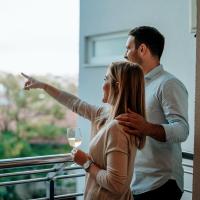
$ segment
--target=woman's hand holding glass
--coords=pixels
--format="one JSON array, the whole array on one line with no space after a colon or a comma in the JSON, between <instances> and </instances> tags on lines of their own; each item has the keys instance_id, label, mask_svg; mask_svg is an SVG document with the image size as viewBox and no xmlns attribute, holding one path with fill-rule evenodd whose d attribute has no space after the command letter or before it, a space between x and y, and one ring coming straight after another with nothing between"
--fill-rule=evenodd
<instances>
[{"instance_id":1,"label":"woman's hand holding glass","mask_svg":"<svg viewBox=\"0 0 200 200\"><path fill-rule=\"evenodd\" d=\"M89 155L82 151L83 150L77 149L74 148L71 153L73 161L77 164L81 166L83 166L84 162L85 164L87 160L91 160L90 159Z\"/></svg>"}]
</instances>

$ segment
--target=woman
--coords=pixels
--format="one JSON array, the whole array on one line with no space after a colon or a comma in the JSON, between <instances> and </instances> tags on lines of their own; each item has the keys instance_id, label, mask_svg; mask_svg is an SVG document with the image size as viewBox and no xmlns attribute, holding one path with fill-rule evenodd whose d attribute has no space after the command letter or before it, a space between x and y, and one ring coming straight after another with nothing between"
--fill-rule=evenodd
<instances>
[{"instance_id":1,"label":"woman","mask_svg":"<svg viewBox=\"0 0 200 200\"><path fill-rule=\"evenodd\" d=\"M52 86L38 81L24 74L21 74L29 80L25 83L25 89L42 88L50 95L63 104L75 112L91 121L91 140L88 154L80 150L73 151L72 154L74 161L85 168L86 172L86 187L84 195L84 199L89 200L128 200L133 199L130 188L134 166L134 161L137 149L141 149L144 145L145 141L144 137L133 136L126 134L122 126L114 119L119 115L128 112L129 109L145 117L144 84L144 76L141 68L135 64L127 62L114 62L109 66L105 77L105 81L103 87L104 96L103 97L103 102L110 104L110 111L105 111L104 107L95 107L81 100L73 95L55 88Z\"/></svg>"}]
</instances>

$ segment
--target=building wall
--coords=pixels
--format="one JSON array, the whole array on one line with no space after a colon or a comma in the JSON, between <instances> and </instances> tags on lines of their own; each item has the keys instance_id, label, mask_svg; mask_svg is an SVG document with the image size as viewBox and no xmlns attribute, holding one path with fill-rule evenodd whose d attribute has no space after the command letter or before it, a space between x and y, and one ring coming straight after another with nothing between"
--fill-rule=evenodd
<instances>
[{"instance_id":1,"label":"building wall","mask_svg":"<svg viewBox=\"0 0 200 200\"><path fill-rule=\"evenodd\" d=\"M159 29L164 35L166 39L166 43L161 62L166 70L176 75L187 87L189 94L189 113L190 135L187 141L182 145L184 151L192 153L193 151L194 119L195 84L195 59L196 41L193 33L191 33L189 25L190 21L190 6L188 0L167 0L153 0L149 1L143 0L103 0L99 1L95 0L85 0L80 2L80 59L79 96L83 99L93 104L101 104L102 93L102 89L101 89L107 64L114 60L109 59L101 63L95 64L88 63L88 54L90 46L87 46L88 42L87 38L92 38L98 36L105 36L108 34L112 36L112 33L128 33L129 30L136 26L145 25L153 26ZM79 123L85 135L82 148L86 150L88 148L90 124L85 120L80 118ZM189 180L186 176L186 181L190 184L187 180ZM125 43L124 45L124 52L125 50Z\"/></svg>"}]
</instances>

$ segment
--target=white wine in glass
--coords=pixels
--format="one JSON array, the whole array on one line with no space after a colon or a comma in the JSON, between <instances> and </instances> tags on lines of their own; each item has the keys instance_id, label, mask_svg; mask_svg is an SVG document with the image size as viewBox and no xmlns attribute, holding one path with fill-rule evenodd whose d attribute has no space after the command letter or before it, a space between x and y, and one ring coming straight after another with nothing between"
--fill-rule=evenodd
<instances>
[{"instance_id":1,"label":"white wine in glass","mask_svg":"<svg viewBox=\"0 0 200 200\"><path fill-rule=\"evenodd\" d=\"M82 136L80 128L68 128L67 131L67 136L68 142L71 147L76 148L81 145L82 141Z\"/></svg>"},{"instance_id":2,"label":"white wine in glass","mask_svg":"<svg viewBox=\"0 0 200 200\"><path fill-rule=\"evenodd\" d=\"M81 145L82 141L82 136L80 128L67 128L67 138L69 145L75 149L79 146ZM71 167L75 167L77 166L76 164L72 164Z\"/></svg>"},{"instance_id":3,"label":"white wine in glass","mask_svg":"<svg viewBox=\"0 0 200 200\"><path fill-rule=\"evenodd\" d=\"M71 137L73 138L68 138L69 145L72 147L77 148L79 145L80 147L81 141L82 143L81 139L77 138L75 138Z\"/></svg>"}]
</instances>

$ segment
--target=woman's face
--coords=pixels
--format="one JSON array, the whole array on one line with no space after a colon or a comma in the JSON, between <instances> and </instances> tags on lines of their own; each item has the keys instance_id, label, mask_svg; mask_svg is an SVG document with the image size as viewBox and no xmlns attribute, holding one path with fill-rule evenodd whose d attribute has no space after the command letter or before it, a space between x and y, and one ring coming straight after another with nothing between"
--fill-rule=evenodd
<instances>
[{"instance_id":1,"label":"woman's face","mask_svg":"<svg viewBox=\"0 0 200 200\"><path fill-rule=\"evenodd\" d=\"M103 90L103 97L102 102L105 103L110 103L108 101L110 93L111 82L110 79L108 71L107 72L104 79Z\"/></svg>"}]
</instances>

